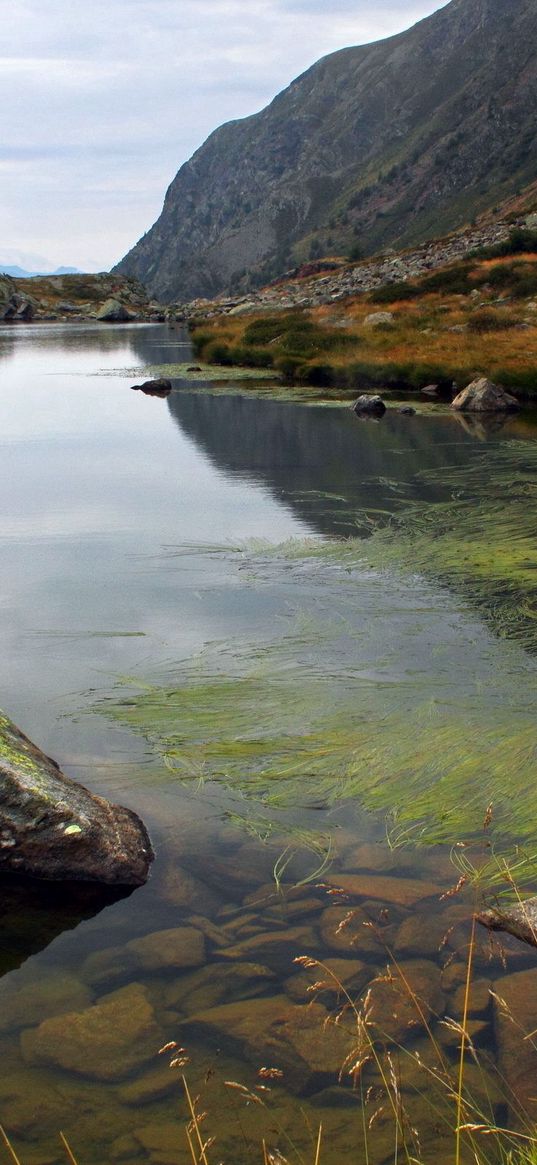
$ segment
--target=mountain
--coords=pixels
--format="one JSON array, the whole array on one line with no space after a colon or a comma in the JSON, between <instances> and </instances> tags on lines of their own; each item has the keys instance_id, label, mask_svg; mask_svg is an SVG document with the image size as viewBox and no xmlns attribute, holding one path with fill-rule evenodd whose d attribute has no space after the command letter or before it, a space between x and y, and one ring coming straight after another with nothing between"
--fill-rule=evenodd
<instances>
[{"instance_id":1,"label":"mountain","mask_svg":"<svg viewBox=\"0 0 537 1165\"><path fill-rule=\"evenodd\" d=\"M310 257L361 248L366 255L386 247L410 245L455 228L537 177L537 5L535 0L455 0L406 32L377 43L342 50L324 58L297 79L262 112L217 129L171 181L159 219L114 270L136 276L161 300L186 299L240 290L263 283Z\"/></svg>"},{"instance_id":2,"label":"mountain","mask_svg":"<svg viewBox=\"0 0 537 1165\"><path fill-rule=\"evenodd\" d=\"M60 267L53 271L28 271L17 265L2 265L0 262L0 273L9 275L13 278L34 278L51 275L83 274L79 269L72 267Z\"/></svg>"}]
</instances>

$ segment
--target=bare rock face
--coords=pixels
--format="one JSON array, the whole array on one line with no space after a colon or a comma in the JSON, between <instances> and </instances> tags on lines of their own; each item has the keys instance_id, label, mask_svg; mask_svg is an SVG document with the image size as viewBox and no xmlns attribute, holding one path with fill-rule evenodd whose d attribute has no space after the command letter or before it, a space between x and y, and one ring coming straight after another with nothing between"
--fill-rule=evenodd
<instances>
[{"instance_id":1,"label":"bare rock face","mask_svg":"<svg viewBox=\"0 0 537 1165\"><path fill-rule=\"evenodd\" d=\"M55 762L44 755L7 717L0 713L0 871L22 874L53 881L87 881L115 885L141 885L146 881L153 855L150 839L141 820L130 810L110 803L63 774Z\"/></svg>"},{"instance_id":2,"label":"bare rock face","mask_svg":"<svg viewBox=\"0 0 537 1165\"><path fill-rule=\"evenodd\" d=\"M474 381L458 394L452 402L452 408L458 411L486 412L507 411L514 411L520 408L518 401L503 389L485 378L479 378Z\"/></svg>"},{"instance_id":3,"label":"bare rock face","mask_svg":"<svg viewBox=\"0 0 537 1165\"><path fill-rule=\"evenodd\" d=\"M537 36L536 0L454 0L411 29L386 40L331 53L298 77L261 112L220 127L180 170L170 185L159 219L115 269L138 277L164 303L239 292L247 294L302 263L309 247L321 255L347 255L358 237L368 256L392 246L409 247L464 224L471 214L503 200L507 175L513 189L533 181L537 175L536 152L529 146L535 133L537 56L529 51Z\"/></svg>"}]
</instances>

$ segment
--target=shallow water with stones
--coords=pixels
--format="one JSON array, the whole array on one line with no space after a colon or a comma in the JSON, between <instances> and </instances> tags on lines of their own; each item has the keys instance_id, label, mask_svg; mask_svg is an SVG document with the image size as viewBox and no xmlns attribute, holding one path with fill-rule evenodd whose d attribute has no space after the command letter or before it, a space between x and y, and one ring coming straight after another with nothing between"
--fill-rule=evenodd
<instances>
[{"instance_id":1,"label":"shallow water with stones","mask_svg":"<svg viewBox=\"0 0 537 1165\"><path fill-rule=\"evenodd\" d=\"M390 413L381 424L361 424L343 407L259 398L244 385L218 392L178 382L167 401L132 393L121 370L189 360L188 339L167 327L33 326L1 330L2 393L0 655L2 706L69 774L142 813L158 852L150 883L131 894L2 880L0 1119L25 1164L61 1161L60 1128L80 1160L170 1163L189 1159L182 1071L206 1115L209 1162L263 1160L262 1140L271 1159L314 1161L319 1125L323 1124L323 1161L355 1160L392 1161L396 1141L427 1160L452 1159L453 1081L457 1069L463 987L475 888L449 893L467 869L493 865L499 890L503 855L532 875L531 812L535 667L529 611L510 634L498 617L507 602L498 579L495 602L471 581L484 561L457 574L457 543L445 578L422 539L412 562L412 537L390 520L412 505L431 518L435 548L446 534L439 507L451 505L477 476L502 483L506 458L534 449L531 417L491 432L467 430L440 410L410 419ZM509 939L498 945L478 935L469 1023L477 1059L468 1057L466 1120L521 1125L534 1116L535 1053L506 1016L501 996L525 1032L536 1027L531 1001L537 978L534 953ZM491 828L482 831L492 787L495 804ZM531 528L525 537L525 570L531 572ZM170 1040L187 1052L157 1053ZM505 591L516 598L516 574Z\"/></svg>"}]
</instances>

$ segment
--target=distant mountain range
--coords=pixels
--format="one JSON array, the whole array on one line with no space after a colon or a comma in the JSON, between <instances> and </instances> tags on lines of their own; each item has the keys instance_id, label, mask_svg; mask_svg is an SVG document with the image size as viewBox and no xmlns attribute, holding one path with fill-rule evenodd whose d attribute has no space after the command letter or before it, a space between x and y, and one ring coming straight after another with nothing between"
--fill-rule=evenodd
<instances>
[{"instance_id":1,"label":"distant mountain range","mask_svg":"<svg viewBox=\"0 0 537 1165\"><path fill-rule=\"evenodd\" d=\"M74 267L60 267L53 271L28 271L17 265L3 265L0 261L0 273L9 275L13 278L33 278L51 275L83 274L80 270Z\"/></svg>"},{"instance_id":2,"label":"distant mountain range","mask_svg":"<svg viewBox=\"0 0 537 1165\"><path fill-rule=\"evenodd\" d=\"M296 80L259 114L221 126L180 170L168 189L160 218L114 270L140 278L154 296L167 301L241 291L266 282L305 260L327 254L372 253L391 246L413 245L465 224L483 209L489 209L537 178L537 0L453 0L446 6L402 34L367 46L343 49L323 59Z\"/></svg>"}]
</instances>

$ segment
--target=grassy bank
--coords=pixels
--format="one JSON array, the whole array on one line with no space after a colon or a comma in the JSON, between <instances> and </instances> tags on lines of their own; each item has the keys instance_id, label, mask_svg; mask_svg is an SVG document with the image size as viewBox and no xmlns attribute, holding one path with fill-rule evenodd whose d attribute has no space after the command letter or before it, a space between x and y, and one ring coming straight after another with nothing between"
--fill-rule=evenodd
<instances>
[{"instance_id":1,"label":"grassy bank","mask_svg":"<svg viewBox=\"0 0 537 1165\"><path fill-rule=\"evenodd\" d=\"M192 331L196 354L209 363L227 367L242 366L273 370L288 383L340 388L349 392L386 387L417 390L431 383L462 386L478 375L485 375L523 396L531 397L537 392L537 253L513 253L491 257L489 252L450 266L413 281L385 286L369 294L306 310L266 311L239 317L224 316L198 324ZM372 321L367 318L380 312L390 313L385 320Z\"/></svg>"}]
</instances>

